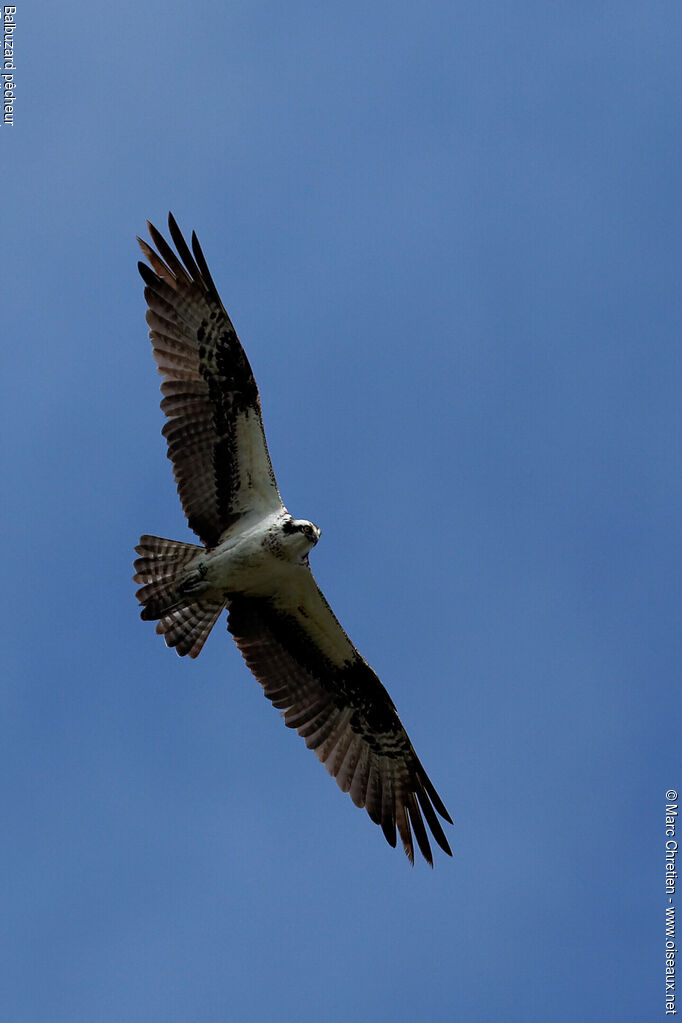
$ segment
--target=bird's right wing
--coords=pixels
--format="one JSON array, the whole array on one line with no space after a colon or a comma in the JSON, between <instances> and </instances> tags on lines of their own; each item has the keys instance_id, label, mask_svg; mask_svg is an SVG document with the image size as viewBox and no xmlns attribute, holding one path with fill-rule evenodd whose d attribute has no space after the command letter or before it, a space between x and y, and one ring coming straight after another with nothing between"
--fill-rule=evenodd
<instances>
[{"instance_id":1,"label":"bird's right wing","mask_svg":"<svg viewBox=\"0 0 682 1023\"><path fill-rule=\"evenodd\" d=\"M147 316L155 359L163 378L161 406L168 420L163 428L180 498L190 527L208 547L216 546L222 533L239 518L254 512L261 516L282 508L263 430L259 393L249 362L217 292L195 233L191 252L171 214L168 227L180 258L151 223L148 227L157 251L139 238L139 244L150 265L137 264L146 285Z\"/></svg>"}]
</instances>

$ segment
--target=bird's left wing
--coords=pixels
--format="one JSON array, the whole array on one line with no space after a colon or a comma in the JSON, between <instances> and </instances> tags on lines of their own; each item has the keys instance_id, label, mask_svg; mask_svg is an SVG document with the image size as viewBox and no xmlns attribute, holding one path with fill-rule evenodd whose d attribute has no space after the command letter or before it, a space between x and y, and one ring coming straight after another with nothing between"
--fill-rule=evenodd
<instances>
[{"instance_id":1,"label":"bird's left wing","mask_svg":"<svg viewBox=\"0 0 682 1023\"><path fill-rule=\"evenodd\" d=\"M439 846L451 856L451 851L435 810L449 823L453 822L419 760L386 689L342 629L307 567L292 567L287 583L270 597L233 596L229 601L228 630L233 634L245 660L274 706L281 710L286 724L295 729L357 806L365 807L371 819L381 827L389 845L396 846L396 828L410 862L414 861L413 831L425 860L432 865L432 855L424 819Z\"/></svg>"},{"instance_id":2,"label":"bird's left wing","mask_svg":"<svg viewBox=\"0 0 682 1023\"><path fill-rule=\"evenodd\" d=\"M141 239L137 240L152 269L141 261L138 266L146 286L147 316L155 359L163 377L161 406L168 420L163 428L180 498L190 527L208 547L216 546L222 533L239 518L254 512L261 516L282 508L263 430L259 393L249 362L213 282L196 235L192 234L192 252L172 216L168 215L170 233L178 255L151 223L148 229L158 252Z\"/></svg>"}]
</instances>

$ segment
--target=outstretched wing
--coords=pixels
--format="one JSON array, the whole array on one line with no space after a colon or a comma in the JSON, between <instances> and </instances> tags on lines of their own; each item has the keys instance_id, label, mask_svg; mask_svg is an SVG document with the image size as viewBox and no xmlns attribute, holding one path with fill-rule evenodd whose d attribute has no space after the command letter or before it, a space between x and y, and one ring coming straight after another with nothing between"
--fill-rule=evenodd
<instances>
[{"instance_id":1,"label":"outstretched wing","mask_svg":"<svg viewBox=\"0 0 682 1023\"><path fill-rule=\"evenodd\" d=\"M147 317L156 362L163 377L161 406L168 420L163 429L181 502L190 527L208 547L216 546L222 533L236 520L252 512L266 514L282 507L265 439L258 390L249 362L221 301L194 232L191 252L171 214L168 225L178 256L160 233L148 222L150 234L157 251L138 238L142 250L152 269L140 262L138 266L146 285Z\"/></svg>"},{"instance_id":2,"label":"outstretched wing","mask_svg":"<svg viewBox=\"0 0 682 1023\"><path fill-rule=\"evenodd\" d=\"M357 806L365 807L371 819L381 827L389 845L396 846L396 828L410 862L414 862L413 831L426 862L433 863L424 817L438 845L451 856L451 851L435 811L452 824L451 818L419 760L386 689L346 635L307 568L292 568L286 586L270 597L233 596L229 601L228 630L233 634L244 659L289 727L295 728Z\"/></svg>"}]
</instances>

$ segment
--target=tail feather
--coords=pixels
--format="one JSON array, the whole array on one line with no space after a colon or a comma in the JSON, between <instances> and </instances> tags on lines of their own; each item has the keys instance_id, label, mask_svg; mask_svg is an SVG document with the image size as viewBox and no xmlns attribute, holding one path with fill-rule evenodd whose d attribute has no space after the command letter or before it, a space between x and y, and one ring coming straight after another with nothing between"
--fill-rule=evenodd
<instances>
[{"instance_id":1,"label":"tail feather","mask_svg":"<svg viewBox=\"0 0 682 1023\"><path fill-rule=\"evenodd\" d=\"M189 566L203 548L196 545L145 535L135 549L139 556L134 563L134 581L143 584L135 594L142 605L141 616L142 620L158 620L156 631L163 635L168 646L176 648L178 654L196 657L225 605L203 594L193 597L187 592L186 585Z\"/></svg>"},{"instance_id":2,"label":"tail feather","mask_svg":"<svg viewBox=\"0 0 682 1023\"><path fill-rule=\"evenodd\" d=\"M139 544L135 549L140 556L134 563L135 571L134 582L149 582L162 576L175 575L179 567L190 562L203 548L197 545L157 537L149 535L142 535Z\"/></svg>"},{"instance_id":3,"label":"tail feather","mask_svg":"<svg viewBox=\"0 0 682 1023\"><path fill-rule=\"evenodd\" d=\"M156 627L156 632L163 635L166 643L170 647L175 647L179 655L183 656L187 654L194 659L199 654L212 628L223 609L225 604L204 599L183 607L179 607L159 620Z\"/></svg>"}]
</instances>

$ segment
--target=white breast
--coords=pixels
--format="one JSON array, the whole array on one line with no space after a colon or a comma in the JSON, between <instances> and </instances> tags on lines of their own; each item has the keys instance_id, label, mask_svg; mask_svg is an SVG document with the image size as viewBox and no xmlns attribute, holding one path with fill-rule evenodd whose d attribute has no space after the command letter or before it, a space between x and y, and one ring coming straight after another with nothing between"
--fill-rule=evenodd
<instances>
[{"instance_id":1,"label":"white breast","mask_svg":"<svg viewBox=\"0 0 682 1023\"><path fill-rule=\"evenodd\" d=\"M214 550L206 554L206 581L211 588L221 592L239 592L265 595L276 589L283 573L292 567L288 561L282 559L281 546L278 542L281 532L281 524L288 514L284 511L279 511L251 522L246 529L244 519L236 524Z\"/></svg>"}]
</instances>

